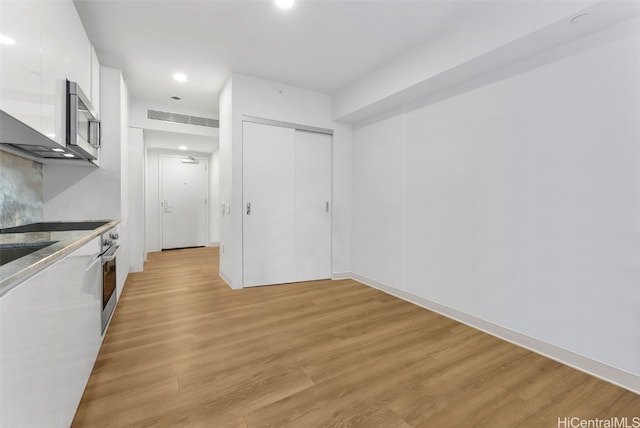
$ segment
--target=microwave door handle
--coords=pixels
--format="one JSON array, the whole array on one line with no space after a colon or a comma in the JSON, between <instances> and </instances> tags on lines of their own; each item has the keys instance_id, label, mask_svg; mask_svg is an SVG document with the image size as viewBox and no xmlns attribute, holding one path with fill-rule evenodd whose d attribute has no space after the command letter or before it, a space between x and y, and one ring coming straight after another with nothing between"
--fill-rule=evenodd
<instances>
[{"instance_id":1,"label":"microwave door handle","mask_svg":"<svg viewBox=\"0 0 640 428\"><path fill-rule=\"evenodd\" d=\"M100 121L96 120L90 120L88 125L89 127L89 143L95 148L101 148L101 126Z\"/></svg>"},{"instance_id":2,"label":"microwave door handle","mask_svg":"<svg viewBox=\"0 0 640 428\"><path fill-rule=\"evenodd\" d=\"M78 132L79 121L78 114L79 101L77 95L68 94L67 107L67 113L68 117L67 126L67 144L77 146L77 140L73 142L73 135L77 138Z\"/></svg>"}]
</instances>

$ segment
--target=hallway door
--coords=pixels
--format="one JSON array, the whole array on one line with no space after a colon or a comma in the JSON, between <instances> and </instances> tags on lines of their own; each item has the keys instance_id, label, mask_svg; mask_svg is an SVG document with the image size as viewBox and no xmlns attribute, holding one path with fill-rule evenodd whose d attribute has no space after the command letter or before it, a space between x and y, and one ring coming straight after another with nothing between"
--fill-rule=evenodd
<instances>
[{"instance_id":1,"label":"hallway door","mask_svg":"<svg viewBox=\"0 0 640 428\"><path fill-rule=\"evenodd\" d=\"M208 229L207 200L208 184L207 159L203 158L190 159L186 157L166 156L160 156L160 179L162 243L162 249L167 249L206 246L208 241Z\"/></svg>"}]
</instances>

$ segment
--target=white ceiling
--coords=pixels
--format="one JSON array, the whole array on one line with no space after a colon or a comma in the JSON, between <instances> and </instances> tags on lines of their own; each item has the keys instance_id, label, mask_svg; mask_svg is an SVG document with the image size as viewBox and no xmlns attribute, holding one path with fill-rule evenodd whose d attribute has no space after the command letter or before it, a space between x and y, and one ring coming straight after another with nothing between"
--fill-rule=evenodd
<instances>
[{"instance_id":1,"label":"white ceiling","mask_svg":"<svg viewBox=\"0 0 640 428\"><path fill-rule=\"evenodd\" d=\"M472 13L485 2L474 1L402 0L366 1L298 0L293 9L286 11L276 9L273 0L194 0L151 1L133 0L75 0L76 7L92 42L95 46L102 65L121 69L132 97L166 103L171 95L181 95L181 107L201 110L217 116L219 92L231 72L238 72L330 94L335 93L369 71L442 31L466 14ZM177 70L188 74L188 82L180 84L171 79Z\"/></svg>"}]
</instances>

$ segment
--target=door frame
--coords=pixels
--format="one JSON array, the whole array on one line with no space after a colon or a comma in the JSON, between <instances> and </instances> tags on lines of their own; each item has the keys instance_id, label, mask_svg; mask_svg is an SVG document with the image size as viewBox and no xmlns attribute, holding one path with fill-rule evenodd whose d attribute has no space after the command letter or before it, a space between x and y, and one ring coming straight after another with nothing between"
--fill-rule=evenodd
<instances>
[{"instance_id":1,"label":"door frame","mask_svg":"<svg viewBox=\"0 0 640 428\"><path fill-rule=\"evenodd\" d=\"M161 252L164 248L164 237L163 230L164 226L163 203L163 183L162 176L163 173L162 158L175 158L179 159L192 158L204 163L206 175L205 180L205 193L206 195L205 210L206 247L210 245L210 201L211 197L210 192L210 172L208 158L201 154L185 152L185 155L164 153L158 155L158 199L157 204L159 216L158 227L158 235Z\"/></svg>"}]
</instances>

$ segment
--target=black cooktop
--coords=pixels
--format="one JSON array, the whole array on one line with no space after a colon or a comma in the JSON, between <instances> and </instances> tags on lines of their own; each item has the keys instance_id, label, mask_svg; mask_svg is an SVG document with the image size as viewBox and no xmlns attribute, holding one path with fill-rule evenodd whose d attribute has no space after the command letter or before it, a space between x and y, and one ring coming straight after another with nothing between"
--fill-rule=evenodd
<instances>
[{"instance_id":1,"label":"black cooktop","mask_svg":"<svg viewBox=\"0 0 640 428\"><path fill-rule=\"evenodd\" d=\"M42 222L0 229L0 234L9 233L40 232L66 231L81 230L92 230L102 226L109 221L91 221L89 222Z\"/></svg>"}]
</instances>

